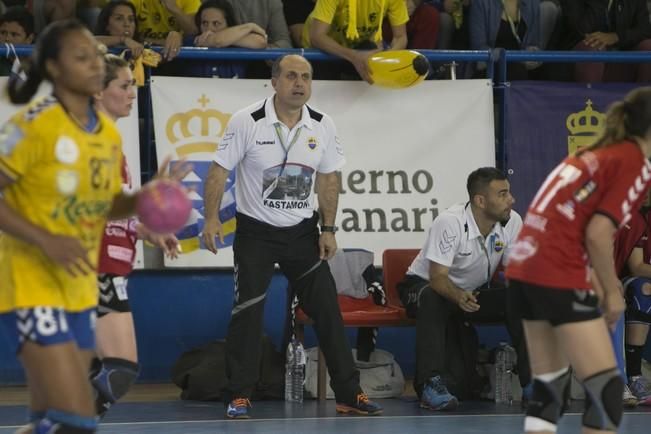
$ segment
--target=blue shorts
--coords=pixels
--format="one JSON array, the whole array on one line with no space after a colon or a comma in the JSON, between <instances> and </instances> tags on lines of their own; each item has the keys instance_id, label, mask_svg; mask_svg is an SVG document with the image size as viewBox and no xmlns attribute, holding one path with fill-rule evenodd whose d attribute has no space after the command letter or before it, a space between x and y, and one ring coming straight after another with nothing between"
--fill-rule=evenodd
<instances>
[{"instance_id":1,"label":"blue shorts","mask_svg":"<svg viewBox=\"0 0 651 434\"><path fill-rule=\"evenodd\" d=\"M46 306L40 306L31 308L19 309L11 312L0 314L0 323L5 331L12 349L16 353L20 352L24 343L30 341L42 346L46 346L70 342L75 342L80 350L95 350L95 335L96 313L95 307L79 312L67 312L61 308Z\"/></svg>"}]
</instances>

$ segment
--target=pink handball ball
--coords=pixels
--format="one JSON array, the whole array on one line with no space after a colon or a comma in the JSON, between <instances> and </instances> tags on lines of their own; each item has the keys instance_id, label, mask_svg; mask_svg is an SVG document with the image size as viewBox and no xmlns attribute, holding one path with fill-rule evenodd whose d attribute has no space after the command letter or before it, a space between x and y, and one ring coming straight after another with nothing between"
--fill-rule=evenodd
<instances>
[{"instance_id":1,"label":"pink handball ball","mask_svg":"<svg viewBox=\"0 0 651 434\"><path fill-rule=\"evenodd\" d=\"M155 180L145 185L138 196L136 207L138 217L145 226L156 233L175 233L183 227L189 218L192 207L191 202L181 184L175 181L164 179L159 180Z\"/></svg>"}]
</instances>

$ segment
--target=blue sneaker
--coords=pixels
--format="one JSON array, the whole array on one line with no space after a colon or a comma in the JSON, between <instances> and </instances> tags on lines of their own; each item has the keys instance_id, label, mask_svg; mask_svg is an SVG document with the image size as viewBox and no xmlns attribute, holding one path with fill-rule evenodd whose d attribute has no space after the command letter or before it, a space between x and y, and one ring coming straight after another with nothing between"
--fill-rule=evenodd
<instances>
[{"instance_id":1,"label":"blue sneaker","mask_svg":"<svg viewBox=\"0 0 651 434\"><path fill-rule=\"evenodd\" d=\"M226 415L228 418L239 419L246 419L250 418L248 411L251 406L249 399L245 398L236 398L230 402L227 408Z\"/></svg>"},{"instance_id":2,"label":"blue sneaker","mask_svg":"<svg viewBox=\"0 0 651 434\"><path fill-rule=\"evenodd\" d=\"M370 400L365 393L358 393L355 404L336 403L336 412L343 414L349 414L370 415L368 416L378 415L382 413L383 409L380 405Z\"/></svg>"},{"instance_id":3,"label":"blue sneaker","mask_svg":"<svg viewBox=\"0 0 651 434\"><path fill-rule=\"evenodd\" d=\"M630 378L629 387L632 394L638 400L640 405L648 406L651 405L651 381L642 376L636 376Z\"/></svg>"},{"instance_id":4,"label":"blue sneaker","mask_svg":"<svg viewBox=\"0 0 651 434\"><path fill-rule=\"evenodd\" d=\"M423 408L436 411L447 410L453 410L457 408L458 404L458 399L448 391L440 376L434 376L425 385L421 396L420 407Z\"/></svg>"}]
</instances>

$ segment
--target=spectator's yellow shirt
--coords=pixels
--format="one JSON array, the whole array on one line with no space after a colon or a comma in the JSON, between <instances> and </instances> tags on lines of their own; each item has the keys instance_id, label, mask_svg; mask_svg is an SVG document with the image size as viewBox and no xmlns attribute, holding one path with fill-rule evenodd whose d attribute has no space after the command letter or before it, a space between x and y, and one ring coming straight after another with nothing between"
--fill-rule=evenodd
<instances>
[{"instance_id":1,"label":"spectator's yellow shirt","mask_svg":"<svg viewBox=\"0 0 651 434\"><path fill-rule=\"evenodd\" d=\"M305 48L312 47L309 36L312 20L316 19L331 25L328 35L341 45L347 47L353 47L361 41L373 41L378 42L382 40L381 27L383 17L387 16L391 25L395 26L405 24L409 19L405 0L318 0L314 9L306 21L303 29L302 42ZM349 20L349 1L357 1L357 30L360 37L356 40L349 40L346 36Z\"/></svg>"},{"instance_id":2,"label":"spectator's yellow shirt","mask_svg":"<svg viewBox=\"0 0 651 434\"><path fill-rule=\"evenodd\" d=\"M175 18L163 4L160 0L130 0L136 9L138 31L144 40L165 39L170 31L180 31L180 28ZM185 14L194 15L201 5L201 0L176 0L176 4Z\"/></svg>"},{"instance_id":3,"label":"spectator's yellow shirt","mask_svg":"<svg viewBox=\"0 0 651 434\"><path fill-rule=\"evenodd\" d=\"M0 130L0 172L14 181L2 191L5 203L25 219L53 234L76 237L88 251L90 262L96 266L104 227L115 196L122 190L121 165L122 152L120 135L113 121L100 112L95 132L86 132L77 124L54 97L49 96L35 101L13 116ZM93 272L85 276L73 277L62 267L49 259L37 246L24 242L5 233L0 238L0 313L36 306L56 306L74 312L91 308L97 304L97 275Z\"/></svg>"}]
</instances>

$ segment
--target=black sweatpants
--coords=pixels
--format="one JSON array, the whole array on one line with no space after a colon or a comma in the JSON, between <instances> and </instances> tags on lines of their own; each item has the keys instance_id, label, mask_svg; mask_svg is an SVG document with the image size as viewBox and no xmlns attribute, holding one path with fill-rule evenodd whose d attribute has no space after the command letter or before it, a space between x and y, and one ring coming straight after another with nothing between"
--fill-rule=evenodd
<instances>
[{"instance_id":1,"label":"black sweatpants","mask_svg":"<svg viewBox=\"0 0 651 434\"><path fill-rule=\"evenodd\" d=\"M226 395L232 398L249 398L259 377L260 347L263 330L263 316L266 291L274 272L274 264L277 262L299 299L299 305L314 322L314 328L326 361L331 380L330 384L336 396L337 402L353 404L360 390L359 379L345 331L337 300L335 283L327 263L319 258L318 242L317 215L292 227L274 227L238 212L234 244L235 298L226 340L226 370L228 381Z\"/></svg>"},{"instance_id":2,"label":"black sweatpants","mask_svg":"<svg viewBox=\"0 0 651 434\"><path fill-rule=\"evenodd\" d=\"M458 306L429 287L426 281L416 276L410 276L400 284L406 289L410 286L417 298L412 296L411 300L418 299L416 314L417 323L416 330L416 369L414 381L415 390L420 394L425 383L433 376L440 375L445 372L446 357L446 327L452 315L462 315L467 320L474 323L504 322L510 335L514 347L517 353L517 366L520 383L523 387L530 383L531 377L529 363L521 318L516 312L507 312L506 288L480 290L478 297L479 311L472 313L463 312ZM409 307L414 308L413 304Z\"/></svg>"}]
</instances>

